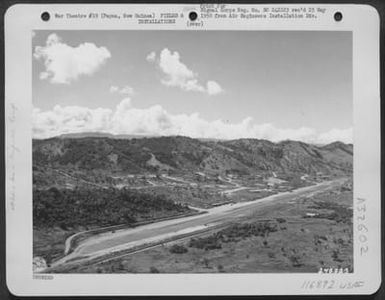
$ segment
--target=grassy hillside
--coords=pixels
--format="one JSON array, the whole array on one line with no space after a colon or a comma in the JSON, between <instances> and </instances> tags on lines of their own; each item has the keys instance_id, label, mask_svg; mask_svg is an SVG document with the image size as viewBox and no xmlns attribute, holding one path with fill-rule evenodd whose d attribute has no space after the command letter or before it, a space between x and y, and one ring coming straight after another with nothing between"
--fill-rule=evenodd
<instances>
[{"instance_id":1,"label":"grassy hillside","mask_svg":"<svg viewBox=\"0 0 385 300\"><path fill-rule=\"evenodd\" d=\"M133 174L139 174L145 172L157 172L162 171L182 173L196 171L220 173L251 174L270 170L283 173L298 172L313 174L320 172L327 174L341 174L352 173L353 147L342 143L335 143L324 146L317 146L295 141L287 141L279 143L273 143L265 140L243 139L228 141L206 141L178 136L165 137L122 139L114 139L106 137L60 138L33 141L33 161L35 166L46 166L84 170L102 170L106 172L123 172Z\"/></svg>"}]
</instances>

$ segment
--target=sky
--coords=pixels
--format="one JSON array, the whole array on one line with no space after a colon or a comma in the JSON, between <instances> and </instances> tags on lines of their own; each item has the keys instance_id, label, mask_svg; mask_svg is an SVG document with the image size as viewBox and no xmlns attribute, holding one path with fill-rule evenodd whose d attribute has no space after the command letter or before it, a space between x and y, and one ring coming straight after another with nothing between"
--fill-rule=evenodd
<instances>
[{"instance_id":1,"label":"sky","mask_svg":"<svg viewBox=\"0 0 385 300\"><path fill-rule=\"evenodd\" d=\"M232 139L243 138L255 138L279 141L288 139L320 144L338 141L353 143L352 88L352 32L310 31L122 31L34 31L32 40L33 80L33 137L46 138L67 133L99 131L117 134L163 135L182 135L198 138Z\"/></svg>"}]
</instances>

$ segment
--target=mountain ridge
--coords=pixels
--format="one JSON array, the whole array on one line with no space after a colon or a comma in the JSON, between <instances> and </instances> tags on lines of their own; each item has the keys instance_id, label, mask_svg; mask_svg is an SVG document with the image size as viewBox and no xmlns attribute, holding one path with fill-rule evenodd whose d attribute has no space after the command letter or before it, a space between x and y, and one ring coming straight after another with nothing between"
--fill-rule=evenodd
<instances>
[{"instance_id":1,"label":"mountain ridge","mask_svg":"<svg viewBox=\"0 0 385 300\"><path fill-rule=\"evenodd\" d=\"M58 138L65 139L69 139L95 137L103 137L115 139L153 138L170 137L188 137L181 135L151 135L143 134L145 135L137 134L115 134L107 132L95 131L95 132L92 131L88 132L68 133L46 138L33 138L33 140L44 140ZM315 145L318 146L326 146L334 144L342 144L351 146L354 144L349 143L345 143L340 141L336 141L325 144L321 144L307 143L297 140L292 140L288 139L277 142L273 142L269 140L265 139L249 138L229 139L203 138L195 138L189 137L187 138L195 139L203 141L225 141L248 140L259 140L268 141L274 143L296 142Z\"/></svg>"},{"instance_id":2,"label":"mountain ridge","mask_svg":"<svg viewBox=\"0 0 385 300\"><path fill-rule=\"evenodd\" d=\"M100 137L68 137L64 138L56 137L43 140L33 140L33 161L34 165L91 170L104 170L112 173L116 172L133 173L172 171L177 172L195 172L253 174L270 171L285 173L306 173L313 174L320 172L325 174L344 173L352 174L353 162L353 145L336 142L322 146L318 146L297 141L284 141L276 143L267 140L251 139L224 140L216 141L196 139L184 136L144 137L139 138L135 137L118 139L118 138Z\"/></svg>"}]
</instances>

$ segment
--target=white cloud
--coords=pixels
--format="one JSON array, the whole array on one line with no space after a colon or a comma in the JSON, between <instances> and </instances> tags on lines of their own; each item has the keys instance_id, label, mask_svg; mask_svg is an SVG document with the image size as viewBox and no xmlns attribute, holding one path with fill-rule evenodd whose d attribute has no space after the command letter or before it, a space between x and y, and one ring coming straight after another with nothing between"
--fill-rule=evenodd
<instances>
[{"instance_id":1,"label":"white cloud","mask_svg":"<svg viewBox=\"0 0 385 300\"><path fill-rule=\"evenodd\" d=\"M353 130L352 128L348 128L346 129L331 129L330 131L323 133L319 135L318 142L322 144L327 144L336 141L340 141L346 143L352 143L353 141Z\"/></svg>"},{"instance_id":2,"label":"white cloud","mask_svg":"<svg viewBox=\"0 0 385 300\"><path fill-rule=\"evenodd\" d=\"M147 55L146 60L149 62L154 62L156 58L156 53L153 51Z\"/></svg>"},{"instance_id":3,"label":"white cloud","mask_svg":"<svg viewBox=\"0 0 385 300\"><path fill-rule=\"evenodd\" d=\"M181 62L180 58L180 54L176 51L172 52L168 49L164 48L160 53L158 61L156 58L156 53L152 52L146 57L147 61L152 62L156 62L162 72L164 73L165 77L161 81L163 85L174 87L178 87L185 91L190 91L203 92L209 95L215 95L220 93L223 91L221 87L217 82L213 81L208 81L205 86L198 82L198 74L189 69L185 64Z\"/></svg>"},{"instance_id":4,"label":"white cloud","mask_svg":"<svg viewBox=\"0 0 385 300\"><path fill-rule=\"evenodd\" d=\"M110 87L110 92L113 93L117 93L121 95L124 95L129 96L134 94L134 89L128 85L121 88L117 86L114 85Z\"/></svg>"},{"instance_id":5,"label":"white cloud","mask_svg":"<svg viewBox=\"0 0 385 300\"><path fill-rule=\"evenodd\" d=\"M209 95L214 95L219 94L223 92L223 90L219 84L217 82L213 81L208 81L207 84L207 91Z\"/></svg>"},{"instance_id":6,"label":"white cloud","mask_svg":"<svg viewBox=\"0 0 385 300\"><path fill-rule=\"evenodd\" d=\"M55 106L53 110L42 111L36 107L33 111L33 120L34 138L46 138L66 133L92 131L109 132L115 134L175 135L182 135L197 138L231 139L248 138L267 139L275 142L288 139L293 140L298 140L310 143L328 143L339 140L348 143L352 143L352 129L333 129L324 133L318 133L312 128L304 127L293 129L278 128L268 123L258 125L253 118L248 117L239 122L230 123L219 120L208 121L202 118L199 113L187 114L172 114L165 110L162 106L158 105L143 109L133 107L130 98L124 98L114 110L100 108L92 109L75 106Z\"/></svg>"},{"instance_id":7,"label":"white cloud","mask_svg":"<svg viewBox=\"0 0 385 300\"><path fill-rule=\"evenodd\" d=\"M45 70L40 75L40 79L44 80L48 80L52 83L63 84L68 84L76 80L83 75L92 75L112 56L108 49L104 47L98 47L92 43L82 43L76 47L72 47L62 42L61 38L54 33L48 36L45 46L39 46L35 47L34 56L35 58L44 62Z\"/></svg>"},{"instance_id":8,"label":"white cloud","mask_svg":"<svg viewBox=\"0 0 385 300\"><path fill-rule=\"evenodd\" d=\"M111 86L109 90L111 94L112 93L117 93L119 91L119 87L117 86Z\"/></svg>"},{"instance_id":9,"label":"white cloud","mask_svg":"<svg viewBox=\"0 0 385 300\"><path fill-rule=\"evenodd\" d=\"M33 108L33 135L39 137L49 137L67 133L90 131L101 131L108 130L111 122L111 118L112 110L101 108L92 109L76 106L67 106L63 107L57 104L53 109L54 110L42 111L37 108Z\"/></svg>"}]
</instances>

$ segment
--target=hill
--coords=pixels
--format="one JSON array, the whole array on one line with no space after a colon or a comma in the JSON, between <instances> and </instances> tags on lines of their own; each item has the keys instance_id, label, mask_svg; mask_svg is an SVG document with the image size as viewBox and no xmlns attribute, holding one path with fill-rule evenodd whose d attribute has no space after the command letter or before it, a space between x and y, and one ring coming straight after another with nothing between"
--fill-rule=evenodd
<instances>
[{"instance_id":1,"label":"hill","mask_svg":"<svg viewBox=\"0 0 385 300\"><path fill-rule=\"evenodd\" d=\"M255 174L268 171L286 174L293 173L320 174L351 174L353 161L353 145L338 142L323 146L318 146L296 141L286 141L275 143L266 140L248 139L241 139L225 141L208 141L179 136L162 137L126 138L112 138L104 136L88 137L65 138L61 137L33 141L33 166L40 166L58 168L69 168L79 170L99 170L110 173L121 173L134 174L164 172L186 173L195 172L200 172L222 174L226 173L243 174Z\"/></svg>"}]
</instances>

